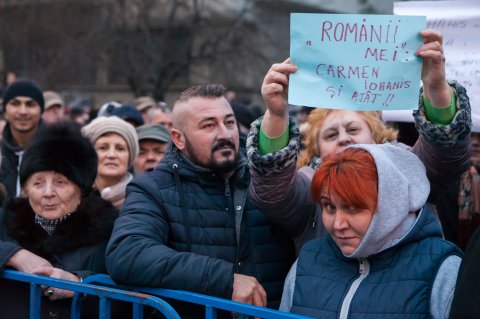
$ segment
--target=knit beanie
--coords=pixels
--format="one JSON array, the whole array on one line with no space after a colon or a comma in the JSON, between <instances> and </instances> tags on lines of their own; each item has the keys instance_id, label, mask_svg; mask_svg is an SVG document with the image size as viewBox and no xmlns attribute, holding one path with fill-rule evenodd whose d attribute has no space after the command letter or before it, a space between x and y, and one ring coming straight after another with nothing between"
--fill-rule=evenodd
<instances>
[{"instance_id":1,"label":"knit beanie","mask_svg":"<svg viewBox=\"0 0 480 319\"><path fill-rule=\"evenodd\" d=\"M133 163L139 152L138 137L134 127L129 123L115 116L108 117L98 117L82 128L82 132L94 145L97 139L106 134L115 133L121 136L125 141L129 150L129 157L128 164L129 168L132 167Z\"/></svg>"},{"instance_id":2,"label":"knit beanie","mask_svg":"<svg viewBox=\"0 0 480 319\"><path fill-rule=\"evenodd\" d=\"M54 171L62 174L81 188L83 195L88 195L91 190L97 174L98 158L95 150L89 140L82 135L78 126L72 124L67 122L59 122L51 125L42 130L27 147L23 156L19 172L20 182L22 187L29 177L35 173L45 171Z\"/></svg>"},{"instance_id":3,"label":"knit beanie","mask_svg":"<svg viewBox=\"0 0 480 319\"><path fill-rule=\"evenodd\" d=\"M39 105L42 113L44 109L44 99L42 90L39 85L35 82L31 80L25 79L20 79L10 84L6 89L3 96L3 104L5 108L9 101L14 98L22 96L24 97L28 97L36 101Z\"/></svg>"}]
</instances>

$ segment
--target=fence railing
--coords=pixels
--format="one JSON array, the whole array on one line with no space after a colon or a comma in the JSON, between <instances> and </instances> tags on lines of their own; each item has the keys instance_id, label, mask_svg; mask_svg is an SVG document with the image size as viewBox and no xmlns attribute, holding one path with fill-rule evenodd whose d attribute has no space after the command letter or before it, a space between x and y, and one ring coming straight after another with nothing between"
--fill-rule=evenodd
<instances>
[{"instance_id":1,"label":"fence railing","mask_svg":"<svg viewBox=\"0 0 480 319\"><path fill-rule=\"evenodd\" d=\"M36 275L28 274L12 270L6 270L0 273L0 278L28 283L30 284L30 319L40 319L41 309L42 286L53 287L72 291L76 292L76 295L83 294L95 296L99 297L99 319L110 319L111 300L117 300L132 303L133 307L132 317L135 319L143 319L143 307L148 306L153 308L162 313L166 319L180 319L178 313L166 302L159 297L137 292L120 289L113 287L102 286L81 282L81 283L72 281ZM77 295L72 301L71 312L71 319L79 319L81 303Z\"/></svg>"},{"instance_id":2,"label":"fence railing","mask_svg":"<svg viewBox=\"0 0 480 319\"><path fill-rule=\"evenodd\" d=\"M133 303L133 319L143 318L143 306L149 306L161 312L167 319L180 317L173 307L161 298L168 298L205 307L205 319L217 319L217 310L223 310L238 314L237 319L252 317L271 319L306 319L307 317L236 302L220 298L184 291L157 288L124 286L118 285L107 275L96 275L87 277L81 283L41 276L28 274L10 270L0 271L0 278L30 283L31 287L30 300L30 319L40 319L41 285L74 291L75 295L72 300L71 319L80 319L81 293L100 297L99 308L99 319L110 319L110 304L112 300L119 300Z\"/></svg>"}]
</instances>

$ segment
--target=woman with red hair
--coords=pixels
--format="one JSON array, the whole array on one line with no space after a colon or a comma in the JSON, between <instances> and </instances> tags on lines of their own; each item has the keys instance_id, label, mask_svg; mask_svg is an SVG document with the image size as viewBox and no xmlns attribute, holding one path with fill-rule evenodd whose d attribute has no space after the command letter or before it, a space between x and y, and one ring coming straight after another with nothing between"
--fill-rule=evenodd
<instances>
[{"instance_id":1,"label":"woman with red hair","mask_svg":"<svg viewBox=\"0 0 480 319\"><path fill-rule=\"evenodd\" d=\"M339 153L327 156L313 178L311 187L312 199L321 206L323 224L329 235L309 242L302 249L286 280L280 310L319 318L448 318L458 270L461 260L461 251L453 244L442 239L442 232L435 213L427 202L430 188L423 164L413 153L389 144L367 145L358 144L347 148Z\"/></svg>"}]
</instances>

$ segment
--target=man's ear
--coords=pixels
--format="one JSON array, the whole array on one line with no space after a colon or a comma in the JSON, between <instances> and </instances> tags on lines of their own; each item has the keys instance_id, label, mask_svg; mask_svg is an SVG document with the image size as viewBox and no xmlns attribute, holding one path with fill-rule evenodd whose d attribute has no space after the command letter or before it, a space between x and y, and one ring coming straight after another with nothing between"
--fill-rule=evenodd
<instances>
[{"instance_id":1,"label":"man's ear","mask_svg":"<svg viewBox=\"0 0 480 319\"><path fill-rule=\"evenodd\" d=\"M172 141L179 150L183 150L185 147L185 137L183 132L175 128L172 128L171 133L170 131Z\"/></svg>"}]
</instances>

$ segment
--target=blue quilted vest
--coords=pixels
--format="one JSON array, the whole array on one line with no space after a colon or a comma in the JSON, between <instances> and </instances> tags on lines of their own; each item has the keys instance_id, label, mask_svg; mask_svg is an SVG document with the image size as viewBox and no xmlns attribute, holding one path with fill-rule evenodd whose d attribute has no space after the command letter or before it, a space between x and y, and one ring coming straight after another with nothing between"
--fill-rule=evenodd
<instances>
[{"instance_id":1,"label":"blue quilted vest","mask_svg":"<svg viewBox=\"0 0 480 319\"><path fill-rule=\"evenodd\" d=\"M441 228L429 207L425 206L416 224L410 233L396 246L364 260L359 260L345 257L330 236L311 241L304 246L298 260L295 287L291 312L323 319L338 318L348 292L360 274L360 268L369 268L353 296L348 307L348 318L366 318L373 319L396 318L429 318L431 289L439 267L445 258L452 255L461 255L460 251L455 245L442 239Z\"/></svg>"}]
</instances>

